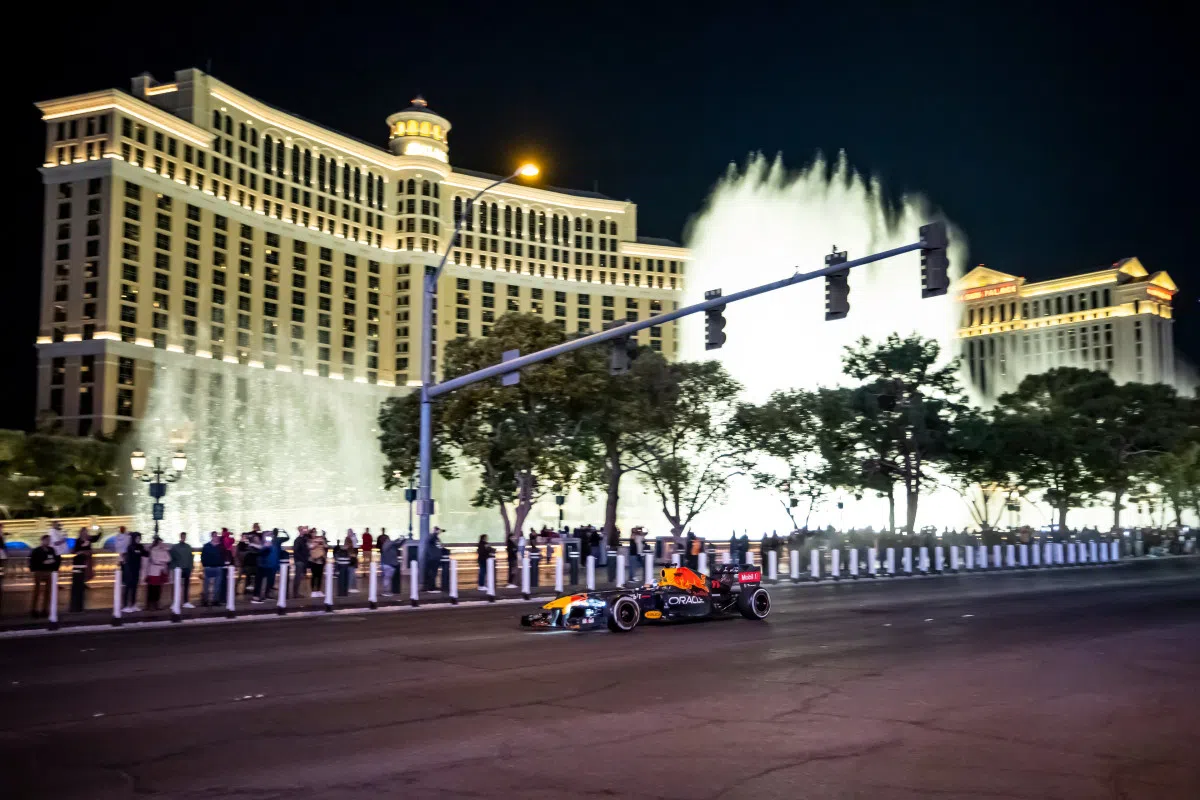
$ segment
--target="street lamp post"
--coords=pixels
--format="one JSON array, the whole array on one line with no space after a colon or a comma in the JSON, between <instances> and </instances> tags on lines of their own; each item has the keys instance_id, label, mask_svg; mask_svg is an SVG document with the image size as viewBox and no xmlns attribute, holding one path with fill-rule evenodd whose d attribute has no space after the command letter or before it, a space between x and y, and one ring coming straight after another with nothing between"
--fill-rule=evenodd
<instances>
[{"instance_id":1,"label":"street lamp post","mask_svg":"<svg viewBox=\"0 0 1200 800\"><path fill-rule=\"evenodd\" d=\"M411 539L413 532L413 503L417 496L417 490L413 487L411 479L409 487L405 489L405 497L408 504L408 538Z\"/></svg>"},{"instance_id":2,"label":"street lamp post","mask_svg":"<svg viewBox=\"0 0 1200 800\"><path fill-rule=\"evenodd\" d=\"M432 438L431 397L428 391L433 382L432 345L434 331L433 318L433 305L436 299L437 283L450 253L457 243L463 220L471 215L474 203L484 194L496 187L520 177L535 177L539 170L534 164L525 164L509 176L496 180L478 192L464 205L463 212L455 222L454 230L436 269L430 272L427 267L423 281L420 410L418 502L420 533L419 545L422 556L430 535L430 525L433 506L431 487L432 457Z\"/></svg>"},{"instance_id":3,"label":"street lamp post","mask_svg":"<svg viewBox=\"0 0 1200 800\"><path fill-rule=\"evenodd\" d=\"M555 501L558 507L558 527L560 531L563 529L564 513L563 508L565 501L565 495L560 493L556 493L555 497ZM562 492L560 488L556 487L556 492L560 492Z\"/></svg>"},{"instance_id":4,"label":"street lamp post","mask_svg":"<svg viewBox=\"0 0 1200 800\"><path fill-rule=\"evenodd\" d=\"M149 494L155 501L152 507L152 512L154 523L154 535L159 536L159 524L163 517L164 505L161 500L166 495L167 484L179 479L186 467L187 459L183 451L176 451L171 460L170 468L163 467L161 458L156 457L153 468L147 470L147 458L143 451L134 451L129 458L134 477L149 484Z\"/></svg>"}]
</instances>

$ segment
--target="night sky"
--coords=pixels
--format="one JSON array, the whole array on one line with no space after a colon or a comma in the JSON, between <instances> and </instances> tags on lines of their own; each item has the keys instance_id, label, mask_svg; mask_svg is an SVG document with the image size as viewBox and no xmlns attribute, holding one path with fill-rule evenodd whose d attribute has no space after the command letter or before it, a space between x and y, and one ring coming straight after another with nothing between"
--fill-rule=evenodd
<instances>
[{"instance_id":1,"label":"night sky","mask_svg":"<svg viewBox=\"0 0 1200 800\"><path fill-rule=\"evenodd\" d=\"M30 427L34 417L36 295L39 286L43 126L32 102L109 87L129 90L129 78L145 70L168 82L177 68L198 67L263 101L384 147L385 117L419 93L452 122L451 163L470 169L507 173L523 155L537 157L549 184L600 191L639 204L639 234L677 239L724 167L754 151L781 153L793 165L844 148L856 169L879 175L890 191L923 191L969 234L971 260L1035 279L1093 269L1136 254L1150 270L1168 270L1178 283L1176 341L1193 361L1200 360L1199 274L1188 251L1200 218L1195 129L1192 124L1200 62L1189 25L1149 2L1121 13L1105 4L1006 3L990 14L966 5L897 2L826 3L806 11L798 4L438 3L428 12L409 4L304 4L158 5L151 15L82 5L78 14L56 11L45 58L23 75L14 75L18 209L8 236L15 245L3 301L3 362L7 369L0 427Z\"/></svg>"}]
</instances>

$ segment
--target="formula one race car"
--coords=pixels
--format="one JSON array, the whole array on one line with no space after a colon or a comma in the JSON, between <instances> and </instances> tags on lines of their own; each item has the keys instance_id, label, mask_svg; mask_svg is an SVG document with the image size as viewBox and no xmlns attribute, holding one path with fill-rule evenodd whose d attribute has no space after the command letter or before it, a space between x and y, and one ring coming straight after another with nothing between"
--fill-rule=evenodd
<instances>
[{"instance_id":1,"label":"formula one race car","mask_svg":"<svg viewBox=\"0 0 1200 800\"><path fill-rule=\"evenodd\" d=\"M585 631L605 626L615 632L630 632L642 621L658 622L717 617L736 611L747 619L762 620L768 615L771 605L770 595L761 585L761 571L754 567L724 565L712 576L705 576L685 567L663 568L657 581L640 587L562 595L545 604L539 612L523 616L521 625L537 629Z\"/></svg>"}]
</instances>

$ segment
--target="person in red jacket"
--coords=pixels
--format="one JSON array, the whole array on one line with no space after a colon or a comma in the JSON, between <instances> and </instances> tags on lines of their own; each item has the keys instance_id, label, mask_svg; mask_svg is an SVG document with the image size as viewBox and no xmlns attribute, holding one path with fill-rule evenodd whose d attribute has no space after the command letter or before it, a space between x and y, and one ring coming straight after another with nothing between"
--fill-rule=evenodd
<instances>
[{"instance_id":1,"label":"person in red jacket","mask_svg":"<svg viewBox=\"0 0 1200 800\"><path fill-rule=\"evenodd\" d=\"M361 550L363 561L369 566L372 561L373 538L369 528L366 528L361 538Z\"/></svg>"}]
</instances>

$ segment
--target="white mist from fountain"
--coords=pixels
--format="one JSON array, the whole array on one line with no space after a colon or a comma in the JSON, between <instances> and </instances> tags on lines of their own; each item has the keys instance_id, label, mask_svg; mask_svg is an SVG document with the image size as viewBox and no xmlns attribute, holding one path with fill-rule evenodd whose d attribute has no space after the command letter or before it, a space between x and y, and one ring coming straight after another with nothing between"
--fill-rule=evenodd
<instances>
[{"instance_id":1,"label":"white mist from fountain","mask_svg":"<svg viewBox=\"0 0 1200 800\"><path fill-rule=\"evenodd\" d=\"M692 257L686 279L686 303L701 301L706 290L722 289L725 294L823 267L830 249L846 250L850 260L917 241L919 227L935 218L923 197L907 196L892 208L886 204L881 185L854 172L842 154L832 165L820 158L800 171L787 171L781 159L751 158L742 170L732 167L716 187L707 205L690 226L687 241ZM922 300L919 253L915 252L850 270L849 316L842 320L825 322L823 278L729 305L725 311L727 342L718 351L704 351L704 318L697 316L683 320L681 359L717 358L745 388L744 399L761 403L775 390L846 385L841 364L844 348L863 336L878 341L892 333L916 333L940 342L944 361L956 356L956 310L950 296ZM754 538L765 532L790 530L790 522L777 497L736 480L723 507L703 513L696 530L712 537L733 529ZM811 526L885 526L887 519L886 501L869 495L859 500L844 493L836 493L812 515ZM967 522L962 503L954 493L944 490L923 498L917 525L953 526ZM967 253L963 234L950 226L950 258L953 276L959 275ZM903 500L898 503L897 519L903 521ZM803 523L806 508L798 516Z\"/></svg>"}]
</instances>

